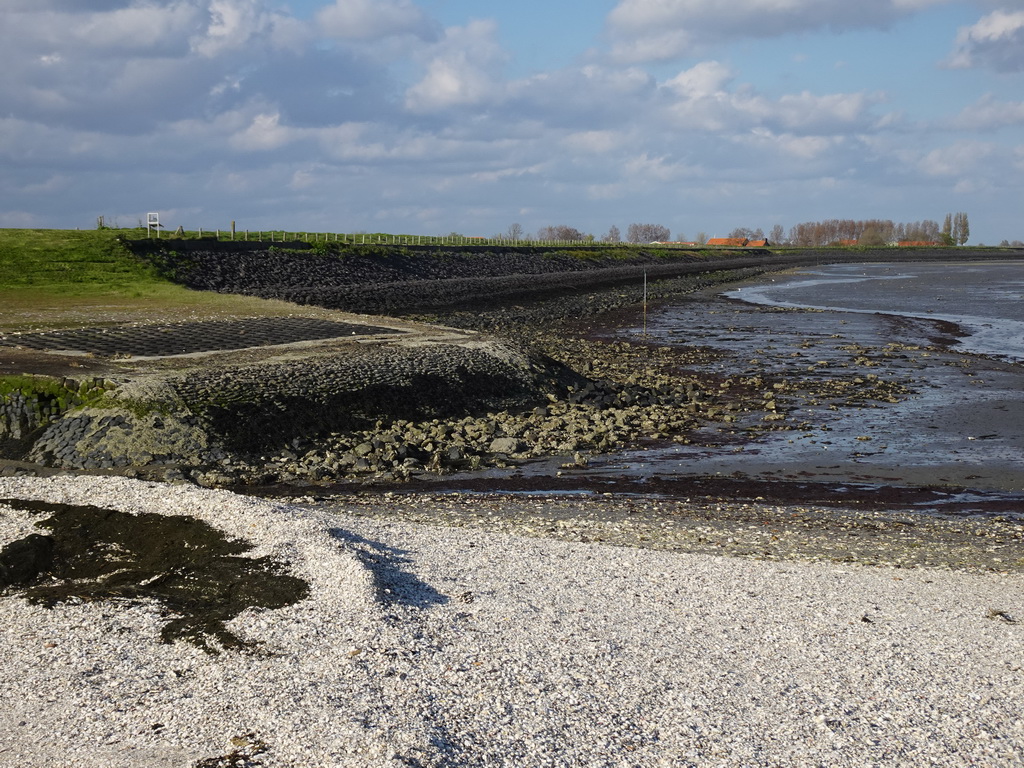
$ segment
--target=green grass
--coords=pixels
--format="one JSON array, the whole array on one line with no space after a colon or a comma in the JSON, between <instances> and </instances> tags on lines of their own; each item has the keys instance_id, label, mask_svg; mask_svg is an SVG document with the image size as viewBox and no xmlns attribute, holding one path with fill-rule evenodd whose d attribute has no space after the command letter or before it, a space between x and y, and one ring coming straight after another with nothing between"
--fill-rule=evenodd
<instances>
[{"instance_id":1,"label":"green grass","mask_svg":"<svg viewBox=\"0 0 1024 768\"><path fill-rule=\"evenodd\" d=\"M134 258L118 241L116 230L93 231L0 229L0 290L27 289L43 289L69 295L80 295L92 293L140 293L165 284L151 267Z\"/></svg>"},{"instance_id":2,"label":"green grass","mask_svg":"<svg viewBox=\"0 0 1024 768\"><path fill-rule=\"evenodd\" d=\"M144 322L198 320L228 317L287 314L295 310L294 304L190 290L161 277L153 266L134 257L119 241L119 236L139 237L137 230L46 230L0 229L0 332L106 325L124 322Z\"/></svg>"}]
</instances>

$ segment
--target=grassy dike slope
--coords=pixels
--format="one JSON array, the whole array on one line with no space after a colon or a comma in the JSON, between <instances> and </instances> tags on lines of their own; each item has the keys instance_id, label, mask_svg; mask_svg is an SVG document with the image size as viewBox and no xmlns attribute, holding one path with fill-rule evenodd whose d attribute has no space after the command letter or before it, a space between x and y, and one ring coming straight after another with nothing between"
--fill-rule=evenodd
<instances>
[{"instance_id":1,"label":"grassy dike slope","mask_svg":"<svg viewBox=\"0 0 1024 768\"><path fill-rule=\"evenodd\" d=\"M155 269L132 255L121 243L117 230L50 230L0 229L0 332L106 325L123 322L200 320L237 316L286 314L293 307L282 302L190 290L160 277Z\"/></svg>"}]
</instances>

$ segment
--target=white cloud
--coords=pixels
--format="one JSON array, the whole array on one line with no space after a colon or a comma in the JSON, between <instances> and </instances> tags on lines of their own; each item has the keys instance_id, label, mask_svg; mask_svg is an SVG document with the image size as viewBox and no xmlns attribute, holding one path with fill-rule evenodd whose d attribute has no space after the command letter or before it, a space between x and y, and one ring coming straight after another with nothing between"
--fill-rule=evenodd
<instances>
[{"instance_id":1,"label":"white cloud","mask_svg":"<svg viewBox=\"0 0 1024 768\"><path fill-rule=\"evenodd\" d=\"M1024 11L997 10L983 17L974 25L959 29L954 50L948 61L949 67L960 68L985 67L1004 72L1024 72Z\"/></svg>"},{"instance_id":2,"label":"white cloud","mask_svg":"<svg viewBox=\"0 0 1024 768\"><path fill-rule=\"evenodd\" d=\"M595 154L599 155L607 153L620 147L625 143L626 137L617 131L603 130L574 132L563 139L564 145L574 152L586 154Z\"/></svg>"},{"instance_id":3,"label":"white cloud","mask_svg":"<svg viewBox=\"0 0 1024 768\"><path fill-rule=\"evenodd\" d=\"M204 56L211 57L242 49L251 44L256 37L268 40L271 47L296 49L307 36L301 24L294 19L267 10L264 0L205 0L208 4L205 14L208 20L203 31L192 38L191 43L194 50Z\"/></svg>"},{"instance_id":4,"label":"white cloud","mask_svg":"<svg viewBox=\"0 0 1024 768\"><path fill-rule=\"evenodd\" d=\"M990 95L986 95L973 104L963 110L952 122L953 126L960 130L993 130L1009 126L1019 125L1024 126L1024 102L1013 102L999 101Z\"/></svg>"},{"instance_id":5,"label":"white cloud","mask_svg":"<svg viewBox=\"0 0 1024 768\"><path fill-rule=\"evenodd\" d=\"M184 39L201 25L202 13L194 4L185 2L174 2L165 6L149 3L89 14L66 30L81 46L110 53L117 50L132 51L155 56L173 50L182 50ZM57 30L52 30L52 34L62 34Z\"/></svg>"},{"instance_id":6,"label":"white cloud","mask_svg":"<svg viewBox=\"0 0 1024 768\"><path fill-rule=\"evenodd\" d=\"M826 28L842 30L864 27L883 27L897 19L930 6L944 4L952 0L786 0L736 0L726 3L715 0L621 0L608 16L608 29L613 42L613 56L620 61L665 61L705 50L709 45L736 37L771 37Z\"/></svg>"},{"instance_id":7,"label":"white cloud","mask_svg":"<svg viewBox=\"0 0 1024 768\"><path fill-rule=\"evenodd\" d=\"M698 64L692 68L681 72L676 76L666 82L664 85L686 99L692 99L710 97L721 92L724 88L733 78L733 73L725 66L716 61L706 61Z\"/></svg>"},{"instance_id":8,"label":"white cloud","mask_svg":"<svg viewBox=\"0 0 1024 768\"><path fill-rule=\"evenodd\" d=\"M277 149L294 140L297 136L296 131L280 125L280 113L269 114L262 113L255 116L252 121L245 129L231 137L230 144L237 149L252 151L264 151Z\"/></svg>"},{"instance_id":9,"label":"white cloud","mask_svg":"<svg viewBox=\"0 0 1024 768\"><path fill-rule=\"evenodd\" d=\"M750 127L763 126L804 134L848 131L853 127L866 127L870 121L869 108L883 97L861 93L844 93L819 95L804 91L770 100L744 84L729 90L734 75L726 66L714 61L707 61L683 71L663 84L662 89L670 98L669 112L676 126L697 130L715 132L732 130L740 132Z\"/></svg>"},{"instance_id":10,"label":"white cloud","mask_svg":"<svg viewBox=\"0 0 1024 768\"><path fill-rule=\"evenodd\" d=\"M744 137L740 140L749 143L761 152L768 151L776 151L797 159L806 161L815 160L840 147L845 140L840 137L810 136L797 136L790 133L776 134L766 129L760 128L753 131L748 137Z\"/></svg>"},{"instance_id":11,"label":"white cloud","mask_svg":"<svg viewBox=\"0 0 1024 768\"><path fill-rule=\"evenodd\" d=\"M222 108L228 100L245 98L239 89L229 95L223 84L229 82L241 83L265 64L310 38L303 22L268 9L270 0L121 0L114 2L51 3L9 15L0 27L0 66L6 74L0 81L0 100L9 114L87 128L112 125L111 115L117 115L115 131L128 132L152 129L157 123L209 112L211 98Z\"/></svg>"},{"instance_id":12,"label":"white cloud","mask_svg":"<svg viewBox=\"0 0 1024 768\"><path fill-rule=\"evenodd\" d=\"M864 93L816 95L806 91L796 94L785 94L775 101L758 96L740 97L735 100L736 108L761 122L777 124L793 130L809 131L818 130L842 130L856 124L864 114L870 100Z\"/></svg>"},{"instance_id":13,"label":"white cloud","mask_svg":"<svg viewBox=\"0 0 1024 768\"><path fill-rule=\"evenodd\" d=\"M623 169L625 177L646 182L675 182L700 175L699 169L681 162L675 161L666 156L651 156L646 152L626 160Z\"/></svg>"},{"instance_id":14,"label":"white cloud","mask_svg":"<svg viewBox=\"0 0 1024 768\"><path fill-rule=\"evenodd\" d=\"M303 190L315 186L317 180L314 171L309 169L300 169L295 171L288 185L289 188L295 190Z\"/></svg>"},{"instance_id":15,"label":"white cloud","mask_svg":"<svg viewBox=\"0 0 1024 768\"><path fill-rule=\"evenodd\" d=\"M329 37L341 40L364 40L403 35L411 35L424 39L434 39L436 35L436 25L426 17L422 10L410 0L336 0L333 4L321 9L317 14L316 18L319 29Z\"/></svg>"},{"instance_id":16,"label":"white cloud","mask_svg":"<svg viewBox=\"0 0 1024 768\"><path fill-rule=\"evenodd\" d=\"M617 183L609 183L607 184L595 184L586 186L586 195L589 200L611 200L620 198L628 194L625 185Z\"/></svg>"},{"instance_id":17,"label":"white cloud","mask_svg":"<svg viewBox=\"0 0 1024 768\"><path fill-rule=\"evenodd\" d=\"M131 0L5 0L5 10L18 11L48 11L53 10L71 13L80 13L111 10L128 5Z\"/></svg>"},{"instance_id":18,"label":"white cloud","mask_svg":"<svg viewBox=\"0 0 1024 768\"><path fill-rule=\"evenodd\" d=\"M780 47L765 73L752 74L727 46L668 71L643 65L739 38L815 31L815 44L832 30L885 24L946 0L659 0L620 0L607 24L618 60L595 51L566 29L556 68L544 66L543 35L527 44L492 21L471 21L444 30L429 14L440 4L423 0L303 0L304 18L295 17L282 0L0 0L5 14L0 29L0 162L0 222L21 220L33 209L37 225L90 225L98 214L131 213L158 194L153 210L174 210L207 228L237 218L243 227L266 226L492 232L520 220L527 229L559 221L596 233L646 218L692 231L715 229L722 210L755 212L758 205L800 207L800 218L860 212L861 205L891 205L893 218L923 195L943 202L952 190L1006 188L1000 200L1018 200L1023 149L1024 105L998 83L989 97L963 96L947 83L923 82L921 92L941 93L921 119L920 97L883 112L885 78L828 91L810 59L795 67L797 46ZM1008 66L1015 54L1016 16L1007 9L962 32L959 53L969 66ZM820 66L848 59L842 80L853 83L864 68L856 54L838 51ZM890 49L894 64L921 68L911 52ZM931 116L944 105L973 101L960 115ZM771 220L726 222L769 228ZM995 9L998 0L969 0ZM510 78L512 66L531 73Z\"/></svg>"},{"instance_id":19,"label":"white cloud","mask_svg":"<svg viewBox=\"0 0 1024 768\"><path fill-rule=\"evenodd\" d=\"M542 170L542 166L538 164L530 167L522 167L502 168L490 171L481 171L470 174L470 178L475 181L490 184L510 179L537 174Z\"/></svg>"},{"instance_id":20,"label":"white cloud","mask_svg":"<svg viewBox=\"0 0 1024 768\"><path fill-rule=\"evenodd\" d=\"M131 3L123 0L115 7L91 8L85 4L72 10L54 10L43 7L14 11L0 28L0 41L5 42L0 56L30 49L43 55L71 61L84 52L96 52L108 57L129 53L141 56L164 56L172 53L179 54L188 50L187 37L203 29L203 12L195 3L182 0L160 3Z\"/></svg>"},{"instance_id":21,"label":"white cloud","mask_svg":"<svg viewBox=\"0 0 1024 768\"><path fill-rule=\"evenodd\" d=\"M368 162L387 158L391 153L383 142L375 140L382 134L377 130L384 127L367 123L347 122L339 125L323 129L320 134L320 144L332 159L350 162Z\"/></svg>"},{"instance_id":22,"label":"white cloud","mask_svg":"<svg viewBox=\"0 0 1024 768\"><path fill-rule=\"evenodd\" d=\"M375 163L388 164L415 164L448 161L462 163L474 171L479 170L481 158L501 157L508 152L508 145L497 141L487 143L470 139L459 140L413 129L379 123L346 122L335 126L327 126L315 131L319 145L331 160L356 165Z\"/></svg>"},{"instance_id":23,"label":"white cloud","mask_svg":"<svg viewBox=\"0 0 1024 768\"><path fill-rule=\"evenodd\" d=\"M982 163L996 152L996 146L990 143L965 140L951 145L933 150L925 154L918 163L920 169L929 176L982 176Z\"/></svg>"},{"instance_id":24,"label":"white cloud","mask_svg":"<svg viewBox=\"0 0 1024 768\"><path fill-rule=\"evenodd\" d=\"M452 27L446 30L444 38L428 50L425 77L406 91L405 105L409 110L419 113L435 112L451 108L496 101L501 96L504 87L500 77L500 70L507 58L497 41L497 25L491 20L475 20L463 27Z\"/></svg>"}]
</instances>

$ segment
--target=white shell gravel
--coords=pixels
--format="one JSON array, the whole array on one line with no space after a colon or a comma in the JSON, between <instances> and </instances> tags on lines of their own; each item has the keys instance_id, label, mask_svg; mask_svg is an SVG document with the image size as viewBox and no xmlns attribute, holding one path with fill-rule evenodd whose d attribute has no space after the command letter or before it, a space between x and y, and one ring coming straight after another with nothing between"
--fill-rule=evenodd
<instances>
[{"instance_id":1,"label":"white shell gravel","mask_svg":"<svg viewBox=\"0 0 1024 768\"><path fill-rule=\"evenodd\" d=\"M1024 577L786 562L774 563L556 541L339 515L192 487L150 484L116 477L0 478L0 497L91 504L132 512L193 515L255 545L250 557L273 556L311 584L311 596L287 609L245 612L229 625L238 636L261 643L260 652L210 655L187 643L162 644L158 606L98 602L40 608L9 592L0 597L0 768L177 768L232 754L235 765L306 768L345 766L530 766L1019 765L1024 747L1024 619ZM0 506L0 546L33 530L31 516Z\"/></svg>"}]
</instances>

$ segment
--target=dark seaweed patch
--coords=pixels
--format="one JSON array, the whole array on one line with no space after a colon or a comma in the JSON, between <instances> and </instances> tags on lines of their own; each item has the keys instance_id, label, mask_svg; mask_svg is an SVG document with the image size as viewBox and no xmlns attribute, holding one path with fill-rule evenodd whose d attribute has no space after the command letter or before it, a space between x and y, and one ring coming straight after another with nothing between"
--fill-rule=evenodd
<instances>
[{"instance_id":1,"label":"dark seaweed patch","mask_svg":"<svg viewBox=\"0 0 1024 768\"><path fill-rule=\"evenodd\" d=\"M228 539L223 532L197 518L146 513L136 515L89 505L71 505L6 498L1 503L30 512L51 515L35 524L51 532L48 536L33 534L4 547L0 554L0 588L23 595L28 601L50 607L69 601L123 600L136 601L151 599L160 602L169 617L160 634L163 641L185 640L216 654L215 641L225 648L243 649L249 645L229 631L225 624L247 608L282 608L308 596L308 583L284 572L286 565L266 557L253 559L239 556L253 547L246 541Z\"/></svg>"}]
</instances>

